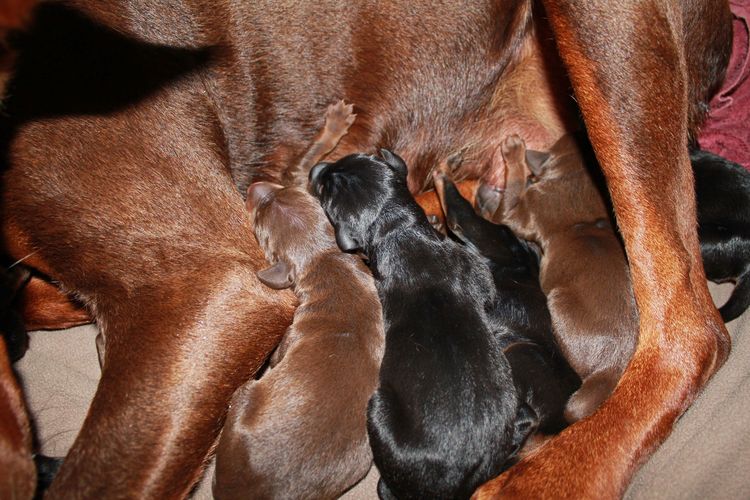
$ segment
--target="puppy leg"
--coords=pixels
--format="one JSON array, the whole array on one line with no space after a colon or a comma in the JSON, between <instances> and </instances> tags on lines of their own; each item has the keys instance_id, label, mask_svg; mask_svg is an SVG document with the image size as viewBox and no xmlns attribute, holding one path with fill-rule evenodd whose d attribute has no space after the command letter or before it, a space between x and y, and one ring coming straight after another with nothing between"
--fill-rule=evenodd
<instances>
[{"instance_id":1,"label":"puppy leg","mask_svg":"<svg viewBox=\"0 0 750 500\"><path fill-rule=\"evenodd\" d=\"M333 150L357 117L353 112L353 104L346 105L343 100L327 107L325 125L319 132L309 147L295 165L286 170L284 179L287 184L293 182L303 186L306 182L309 170L327 154Z\"/></svg>"},{"instance_id":2,"label":"puppy leg","mask_svg":"<svg viewBox=\"0 0 750 500\"><path fill-rule=\"evenodd\" d=\"M710 376L721 366L729 350L729 338L708 293L696 235L696 215L691 171L687 152L689 93L681 7L673 2L663 11L657 5L631 1L613 3L602 0L548 1L544 2L596 153L605 174L630 263L636 300L640 315L640 336L636 353L611 397L591 416L570 427L497 480L478 489L476 497L581 498L615 498L621 495L634 471L668 435L676 418L687 408ZM709 10L700 22L709 22L717 13L728 13L726 3L706 2L697 7ZM714 28L728 31L728 23ZM697 37L689 43L706 43Z\"/></svg>"}]
</instances>

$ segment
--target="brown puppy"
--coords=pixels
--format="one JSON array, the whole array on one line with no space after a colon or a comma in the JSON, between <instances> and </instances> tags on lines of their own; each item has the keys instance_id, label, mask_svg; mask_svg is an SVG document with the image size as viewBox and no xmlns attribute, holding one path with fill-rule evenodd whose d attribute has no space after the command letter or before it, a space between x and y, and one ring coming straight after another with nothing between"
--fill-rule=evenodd
<instances>
[{"instance_id":1,"label":"brown puppy","mask_svg":"<svg viewBox=\"0 0 750 500\"><path fill-rule=\"evenodd\" d=\"M527 151L523 139L511 135L502 145L507 177L505 191L498 209L490 218L508 225L520 237L538 244L542 251L540 274L541 286L547 297L556 339L567 360L582 379L582 387L569 399L564 416L571 423L591 414L614 390L634 351L638 333L638 317L623 247L611 223L610 214L603 197L589 170L575 136L568 134L559 139L547 153Z\"/></svg>"},{"instance_id":2,"label":"brown puppy","mask_svg":"<svg viewBox=\"0 0 750 500\"><path fill-rule=\"evenodd\" d=\"M726 0L644 2L592 0L460 0L437 3L425 0L293 2L221 0L114 0L41 3L34 28L21 41L6 108L0 119L4 174L0 199L4 237L14 260L35 252L26 262L83 299L107 334L107 355L100 383L86 420L48 495L165 497L187 494L215 440L230 396L266 358L291 318L293 293L271 294L254 275L265 260L250 233L242 198L248 185L260 175L275 180L306 149L325 105L341 97L358 104L358 118L334 156L386 147L398 150L410 166L409 186L420 191L432 166L450 158L463 158L456 178L501 177L499 143L507 133L519 133L533 149L546 149L577 120L577 104L608 182L628 255L641 320L639 346L616 391L594 415L570 427L503 476L504 495L602 497L619 495L634 471L666 435L728 353L728 336L707 292L695 230L695 210L686 138L698 128L712 90L722 79L731 46L731 17Z\"/></svg>"},{"instance_id":3,"label":"brown puppy","mask_svg":"<svg viewBox=\"0 0 750 500\"><path fill-rule=\"evenodd\" d=\"M319 203L306 190L307 170L336 143L352 121L348 111L340 104L329 108L325 129L288 177L294 184L288 188L264 182L253 183L248 190L247 206L252 216L256 237L273 265L257 273L262 282L276 289L292 286L300 301L293 322L273 356L270 368L259 381L248 382L234 395L217 450L213 492L217 499L250 498L308 499L337 497L367 474L372 461L366 430L367 402L377 386L379 369L384 347L384 338L381 308L370 272L358 256L342 253L337 245L333 231Z\"/></svg>"}]
</instances>

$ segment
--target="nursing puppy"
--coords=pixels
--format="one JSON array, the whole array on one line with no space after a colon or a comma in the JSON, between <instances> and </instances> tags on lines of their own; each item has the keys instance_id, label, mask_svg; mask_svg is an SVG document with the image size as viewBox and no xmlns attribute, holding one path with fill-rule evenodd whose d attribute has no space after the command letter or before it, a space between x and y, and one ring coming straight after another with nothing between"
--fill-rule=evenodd
<instances>
[{"instance_id":1,"label":"nursing puppy","mask_svg":"<svg viewBox=\"0 0 750 500\"><path fill-rule=\"evenodd\" d=\"M551 434L561 431L567 424L562 414L572 393L580 387L580 380L562 355L554 338L547 300L540 286L538 257L530 246L517 238L507 226L494 224L476 214L472 206L461 194L450 178L447 167L434 170L435 188L443 208L447 229L465 244L488 259L496 291L495 302L490 315L494 331L499 335L504 353L510 364L514 381L520 397L533 411L538 422L538 431L544 434Z\"/></svg>"},{"instance_id":2,"label":"nursing puppy","mask_svg":"<svg viewBox=\"0 0 750 500\"><path fill-rule=\"evenodd\" d=\"M698 230L705 272L708 279L715 282L735 281L736 286L730 298L719 310L724 321L728 322L736 318L750 306L750 173L742 166L705 151L693 151L690 156L695 178L699 228Z\"/></svg>"},{"instance_id":3,"label":"nursing puppy","mask_svg":"<svg viewBox=\"0 0 750 500\"><path fill-rule=\"evenodd\" d=\"M584 154L573 135L564 135L545 153L527 151L523 140L516 136L509 136L501 146L507 174L505 192L492 219L508 225L520 238L537 243L542 250L540 282L547 299L556 339L567 360L583 381L581 387L569 400L565 414L567 421L574 422L593 413L615 388L634 351L638 334L638 317L627 263L622 245L612 226L608 209L598 187L587 168Z\"/></svg>"},{"instance_id":4,"label":"nursing puppy","mask_svg":"<svg viewBox=\"0 0 750 500\"><path fill-rule=\"evenodd\" d=\"M350 155L334 163L321 163L311 170L310 190L317 196L333 225L339 246L346 251L360 250L368 258L383 309L386 332L386 347L380 374L380 384L368 406L368 429L374 460L382 476L377 489L381 498L468 498L478 485L499 473L536 424L528 406L520 404L507 360L503 357L501 340L494 334L488 313L496 299L492 277L486 259L436 232L407 189L407 167L399 156L381 149L382 158L360 154Z\"/></svg>"},{"instance_id":5,"label":"nursing puppy","mask_svg":"<svg viewBox=\"0 0 750 500\"><path fill-rule=\"evenodd\" d=\"M332 229L319 204L294 178L301 176L303 187L307 179L306 163L314 162L337 142L348 126L345 110L331 107L324 131L289 177L294 185L286 188L265 182L253 183L248 191L247 206L251 213L256 237L272 265L257 275L264 284L277 289L292 286L300 301L293 322L271 359L271 367L259 381L250 381L234 395L225 426L218 444L213 492L216 498L268 498L291 499L335 498L362 478L373 462L366 434L366 404L376 387L384 340L381 309L370 273L358 257L340 252Z\"/></svg>"}]
</instances>

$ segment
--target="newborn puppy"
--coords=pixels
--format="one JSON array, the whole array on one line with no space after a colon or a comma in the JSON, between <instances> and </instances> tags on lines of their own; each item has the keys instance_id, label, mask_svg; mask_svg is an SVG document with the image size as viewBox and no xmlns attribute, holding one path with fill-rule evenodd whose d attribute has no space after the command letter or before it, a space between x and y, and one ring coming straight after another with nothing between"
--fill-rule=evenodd
<instances>
[{"instance_id":1,"label":"newborn puppy","mask_svg":"<svg viewBox=\"0 0 750 500\"><path fill-rule=\"evenodd\" d=\"M263 181L250 185L247 200L257 240L273 265L257 273L260 280L273 288L293 287L300 301L293 322L273 356L270 368L259 381L250 381L235 393L217 449L213 491L216 498L267 498L290 499L335 498L364 477L372 463L366 428L367 402L376 387L384 343L382 313L371 275L359 257L341 252L336 245L333 231L318 202L297 184L286 188ZM295 170L303 175L306 184L307 169ZM331 131L331 114L325 129Z\"/></svg>"},{"instance_id":2,"label":"newborn puppy","mask_svg":"<svg viewBox=\"0 0 750 500\"><path fill-rule=\"evenodd\" d=\"M547 153L526 151L524 142L518 136L511 136L500 146L506 165L506 189L493 220L507 224L520 238L537 243L542 251L540 281L547 299L556 339L567 360L583 381L582 386L569 400L565 414L567 420L571 423L591 414L612 392L631 357L637 341L638 319L627 263L622 245L611 224L608 208L594 180L588 170L584 155L573 134L560 138Z\"/></svg>"},{"instance_id":3,"label":"newborn puppy","mask_svg":"<svg viewBox=\"0 0 750 500\"><path fill-rule=\"evenodd\" d=\"M736 286L730 298L719 310L725 322L735 319L747 309L750 304L750 172L741 166L709 152L701 151L692 151L691 158L695 178L699 228L699 236L705 271L708 279L715 282L735 281Z\"/></svg>"},{"instance_id":4,"label":"newborn puppy","mask_svg":"<svg viewBox=\"0 0 750 500\"><path fill-rule=\"evenodd\" d=\"M448 230L464 243L488 259L496 290L495 302L490 315L494 330L499 337L506 357L510 363L515 384L520 397L534 412L538 421L538 430L544 434L555 434L568 425L563 416L565 406L572 393L580 387L580 380L560 352L552 332L552 325L546 299L539 283L538 255L526 243L518 239L507 226L494 224L479 216L451 180L447 168L438 168L433 174L436 189L444 212Z\"/></svg>"},{"instance_id":5,"label":"newborn puppy","mask_svg":"<svg viewBox=\"0 0 750 500\"><path fill-rule=\"evenodd\" d=\"M493 331L489 313L495 300L495 289L486 259L436 232L407 189L407 167L399 157L383 149L381 158L360 154L350 155L334 163L317 164L311 172L310 190L317 196L334 227L339 246L346 251L361 250L369 260L382 306L386 330L386 347L380 374L380 384L368 406L368 432L375 462L382 476L377 490L381 498L415 499L420 498L443 499L468 498L479 484L500 473L536 424L532 411L520 402L499 337Z\"/></svg>"}]
</instances>

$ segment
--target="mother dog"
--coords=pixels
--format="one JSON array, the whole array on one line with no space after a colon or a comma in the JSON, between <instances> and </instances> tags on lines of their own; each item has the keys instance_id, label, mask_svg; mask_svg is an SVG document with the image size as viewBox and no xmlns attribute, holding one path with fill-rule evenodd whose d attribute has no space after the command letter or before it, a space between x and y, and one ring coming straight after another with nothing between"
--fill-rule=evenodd
<instances>
[{"instance_id":1,"label":"mother dog","mask_svg":"<svg viewBox=\"0 0 750 500\"><path fill-rule=\"evenodd\" d=\"M257 369L292 317L292 295L267 293L254 276L264 259L252 237L241 196L251 179L273 178L301 152L317 128L325 106L342 98L357 105L358 119L337 150L337 156L389 146L411 165L410 188L420 190L431 167L444 159L461 163L460 175L484 178L491 185L503 177L499 141L516 132L534 149L544 149L573 124L566 70L609 186L631 266L641 320L639 348L611 399L593 416L575 425L479 493L606 498L620 495L634 470L669 433L672 424L728 355L729 339L707 292L698 247L687 140L700 123L709 94L722 78L732 37L727 4L718 0L663 1L545 0L539 5L523 0L353 2L336 0L301 3L288 1L118 0L106 3L76 0L40 5L32 31L18 41L19 52L2 125L4 180L2 188L3 233L7 250L85 301L102 329L107 347L101 381L82 429L49 494L82 497L179 497L189 492L216 437L232 391Z\"/></svg>"}]
</instances>

